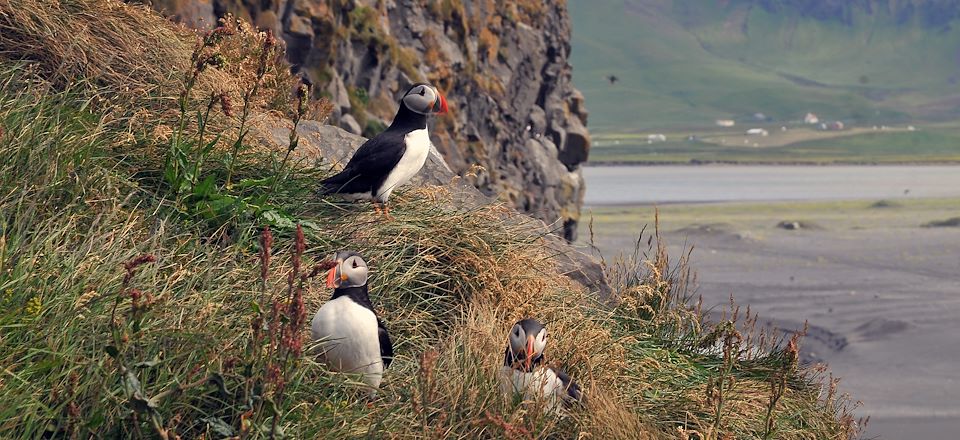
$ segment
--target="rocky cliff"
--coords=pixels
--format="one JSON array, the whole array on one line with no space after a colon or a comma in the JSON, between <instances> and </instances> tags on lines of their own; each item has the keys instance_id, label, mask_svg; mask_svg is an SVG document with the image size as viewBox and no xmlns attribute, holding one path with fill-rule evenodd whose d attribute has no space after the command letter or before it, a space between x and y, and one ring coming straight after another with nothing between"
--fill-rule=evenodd
<instances>
[{"instance_id":1,"label":"rocky cliff","mask_svg":"<svg viewBox=\"0 0 960 440\"><path fill-rule=\"evenodd\" d=\"M434 143L456 173L467 176L483 193L507 200L517 208L556 226L568 240L574 240L585 188L579 166L587 159L590 143L583 97L571 84L570 51L570 23L563 0L504 2L488 0L345 0L316 1L250 0L159 0L154 6L194 27L212 23L216 17L230 12L282 37L287 42L288 58L298 71L314 83L316 92L329 98L336 105L330 122L354 133L370 136L385 128L393 116L398 95L413 82L424 81L434 84L447 96L451 112L435 121L431 129ZM465 173L477 164L483 171Z\"/></svg>"}]
</instances>

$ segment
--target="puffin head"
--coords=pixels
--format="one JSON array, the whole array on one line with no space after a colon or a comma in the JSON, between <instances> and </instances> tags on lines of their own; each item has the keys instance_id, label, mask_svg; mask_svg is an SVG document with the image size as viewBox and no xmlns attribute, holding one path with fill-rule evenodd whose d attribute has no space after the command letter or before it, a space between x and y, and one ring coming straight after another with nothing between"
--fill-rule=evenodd
<instances>
[{"instance_id":1,"label":"puffin head","mask_svg":"<svg viewBox=\"0 0 960 440\"><path fill-rule=\"evenodd\" d=\"M368 266L359 254L353 251L339 251L329 258L337 263L336 265L328 271L326 282L327 288L358 287L362 286L367 283L368 273Z\"/></svg>"},{"instance_id":2,"label":"puffin head","mask_svg":"<svg viewBox=\"0 0 960 440\"><path fill-rule=\"evenodd\" d=\"M435 87L422 83L412 85L401 99L402 105L414 112L426 115L432 113L446 113L448 109L446 100Z\"/></svg>"},{"instance_id":3,"label":"puffin head","mask_svg":"<svg viewBox=\"0 0 960 440\"><path fill-rule=\"evenodd\" d=\"M518 359L523 361L527 371L529 371L532 361L543 354L547 340L547 332L545 326L535 319L530 318L519 321L515 324L511 330L509 336L509 349L514 359Z\"/></svg>"}]
</instances>

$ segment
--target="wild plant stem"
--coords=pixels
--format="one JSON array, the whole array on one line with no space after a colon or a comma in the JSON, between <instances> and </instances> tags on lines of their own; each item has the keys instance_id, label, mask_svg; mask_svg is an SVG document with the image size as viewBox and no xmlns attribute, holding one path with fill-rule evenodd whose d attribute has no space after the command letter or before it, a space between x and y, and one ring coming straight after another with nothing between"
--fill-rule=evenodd
<instances>
[{"instance_id":1,"label":"wild plant stem","mask_svg":"<svg viewBox=\"0 0 960 440\"><path fill-rule=\"evenodd\" d=\"M199 173L201 172L205 146L203 140L209 119L209 115L215 103L216 96L211 94L210 100L202 117L199 118L198 123L198 138L196 147L197 149L197 156L194 162L194 167L191 180L191 190L196 187L198 180Z\"/></svg>"},{"instance_id":2,"label":"wild plant stem","mask_svg":"<svg viewBox=\"0 0 960 440\"><path fill-rule=\"evenodd\" d=\"M289 157L294 149L295 144L291 143L291 147L288 148L282 161L280 166L275 175L274 180L272 184L271 193L275 193L278 184L281 179L282 174ZM296 121L293 128L294 132L297 128L297 121Z\"/></svg>"},{"instance_id":3,"label":"wild plant stem","mask_svg":"<svg viewBox=\"0 0 960 440\"><path fill-rule=\"evenodd\" d=\"M298 145L299 137L297 129L305 111L309 97L310 90L307 85L301 84L298 89L298 101L297 110L293 120L293 125L289 137L288 148L277 172L271 189L271 193L275 192L286 164L292 152Z\"/></svg>"},{"instance_id":4,"label":"wild plant stem","mask_svg":"<svg viewBox=\"0 0 960 440\"><path fill-rule=\"evenodd\" d=\"M241 146L246 133L245 128L245 124L248 113L246 99L240 125L238 137L234 144L234 147L230 159L225 186L228 188L233 184L231 183L236 161L237 161Z\"/></svg>"},{"instance_id":5,"label":"wild plant stem","mask_svg":"<svg viewBox=\"0 0 960 440\"><path fill-rule=\"evenodd\" d=\"M250 112L252 100L256 95L260 86L260 82L262 78L262 72L258 71L258 75L251 90L244 95L244 104L239 127L238 137L234 145L233 152L231 156L225 185L229 188L231 185L231 181L240 150L248 130L246 125Z\"/></svg>"}]
</instances>

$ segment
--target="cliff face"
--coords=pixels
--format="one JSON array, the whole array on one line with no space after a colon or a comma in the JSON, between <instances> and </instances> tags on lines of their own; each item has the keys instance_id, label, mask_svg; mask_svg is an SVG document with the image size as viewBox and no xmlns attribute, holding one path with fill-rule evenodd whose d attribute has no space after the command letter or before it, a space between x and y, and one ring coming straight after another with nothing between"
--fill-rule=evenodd
<instances>
[{"instance_id":1,"label":"cliff face","mask_svg":"<svg viewBox=\"0 0 960 440\"><path fill-rule=\"evenodd\" d=\"M572 86L569 59L570 23L563 0L504 2L489 0L333 0L320 2L269 0L168 0L155 3L155 7L188 23L199 24L198 16L207 15L205 22L229 12L271 30L287 42L288 58L335 106L331 122L357 134L371 136L385 128L395 114L397 98L412 83L423 81L436 85L448 98L450 113L434 121L431 130L434 143L454 171L464 176L483 192L509 201L518 209L562 228L564 237L573 241L585 188L579 166L587 159L590 143L582 94ZM470 170L474 165L482 166L484 171Z\"/></svg>"}]
</instances>

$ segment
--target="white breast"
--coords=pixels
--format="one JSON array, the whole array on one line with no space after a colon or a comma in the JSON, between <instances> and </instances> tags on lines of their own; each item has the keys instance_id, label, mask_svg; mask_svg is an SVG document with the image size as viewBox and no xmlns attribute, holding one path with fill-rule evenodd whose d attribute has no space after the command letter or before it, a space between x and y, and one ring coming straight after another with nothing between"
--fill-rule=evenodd
<instances>
[{"instance_id":1,"label":"white breast","mask_svg":"<svg viewBox=\"0 0 960 440\"><path fill-rule=\"evenodd\" d=\"M362 373L364 382L374 388L379 387L384 369L380 351L377 319L372 311L356 303L348 297L342 296L326 303L319 309L311 323L311 333L314 341L319 341L318 350L321 358L331 370L353 373Z\"/></svg>"},{"instance_id":2,"label":"white breast","mask_svg":"<svg viewBox=\"0 0 960 440\"><path fill-rule=\"evenodd\" d=\"M566 392L563 383L551 369L543 367L537 368L530 372L524 372L504 365L501 370L501 390L509 396L520 393L525 401L541 402L544 406L544 410L556 412L561 410L562 394Z\"/></svg>"},{"instance_id":3,"label":"white breast","mask_svg":"<svg viewBox=\"0 0 960 440\"><path fill-rule=\"evenodd\" d=\"M418 173L423 166L429 154L431 143L427 129L420 129L412 131L405 136L404 140L406 147L405 152L396 166L387 176L382 186L377 189L377 194L376 198L382 202L386 203L393 190L409 181L412 177Z\"/></svg>"}]
</instances>

